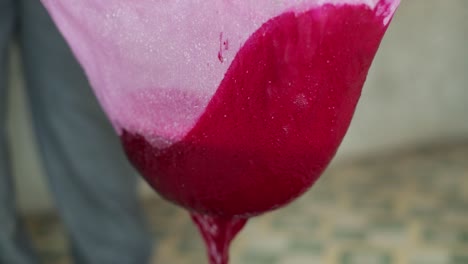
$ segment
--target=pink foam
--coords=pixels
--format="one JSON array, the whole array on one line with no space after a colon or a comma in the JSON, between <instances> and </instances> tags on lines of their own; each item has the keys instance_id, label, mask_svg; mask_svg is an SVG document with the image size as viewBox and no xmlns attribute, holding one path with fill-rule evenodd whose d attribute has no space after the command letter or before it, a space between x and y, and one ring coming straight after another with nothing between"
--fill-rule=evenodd
<instances>
[{"instance_id":1,"label":"pink foam","mask_svg":"<svg viewBox=\"0 0 468 264\"><path fill-rule=\"evenodd\" d=\"M341 5L366 5L382 18L382 23L387 23L400 0L281 0L277 1L265 0L205 0L169 1L139 0L132 1L122 0L42 0L83 66L99 100L119 133L124 129L153 136L161 133L172 141L166 143L170 144L179 140L193 127L219 86L238 51L249 37L268 20L288 10L300 13L311 8L326 4ZM169 95L181 94L173 88L184 89L184 96L167 101ZM169 109L155 108L159 103L159 97ZM196 99L192 100L183 100L191 93ZM148 96L148 100L140 100L142 95ZM162 121L172 123L162 125ZM169 106L170 101L177 102ZM173 134L167 137L168 132Z\"/></svg>"}]
</instances>

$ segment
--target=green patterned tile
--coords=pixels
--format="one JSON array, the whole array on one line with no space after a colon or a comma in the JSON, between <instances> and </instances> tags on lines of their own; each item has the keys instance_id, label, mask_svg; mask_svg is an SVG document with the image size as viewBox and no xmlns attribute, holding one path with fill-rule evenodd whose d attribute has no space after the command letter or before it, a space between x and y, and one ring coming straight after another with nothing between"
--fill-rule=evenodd
<instances>
[{"instance_id":1,"label":"green patterned tile","mask_svg":"<svg viewBox=\"0 0 468 264\"><path fill-rule=\"evenodd\" d=\"M336 202L337 200L337 198L335 194L327 190L321 190L317 188L314 187L311 191L310 189L310 198L315 204L318 203L325 203L332 204Z\"/></svg>"},{"instance_id":2,"label":"green patterned tile","mask_svg":"<svg viewBox=\"0 0 468 264\"><path fill-rule=\"evenodd\" d=\"M468 227L459 227L455 226L449 227L444 226L442 227L431 227L425 228L423 238L426 241L432 243L437 243L447 245L464 245L462 244L468 245Z\"/></svg>"},{"instance_id":3,"label":"green patterned tile","mask_svg":"<svg viewBox=\"0 0 468 264\"><path fill-rule=\"evenodd\" d=\"M318 264L323 263L322 258L322 257L317 255L311 254L304 254L306 253L300 254L295 253L297 254L290 253L290 254L285 255L279 260L278 264Z\"/></svg>"},{"instance_id":4,"label":"green patterned tile","mask_svg":"<svg viewBox=\"0 0 468 264\"><path fill-rule=\"evenodd\" d=\"M282 209L251 220L234 244L231 254L232 264L400 264L468 264L468 161L468 143L443 147L427 147L410 151L375 156L340 164L333 164L312 189L295 202ZM154 264L166 263L175 264L207 263L203 244L187 213L157 197L153 197L144 203L153 235L160 242ZM27 217L27 222L43 264L71 264L63 226L55 214Z\"/></svg>"},{"instance_id":5,"label":"green patterned tile","mask_svg":"<svg viewBox=\"0 0 468 264\"><path fill-rule=\"evenodd\" d=\"M338 228L333 231L333 238L337 240L359 240L363 241L367 236L368 231L364 230L359 230L348 228Z\"/></svg>"},{"instance_id":6,"label":"green patterned tile","mask_svg":"<svg viewBox=\"0 0 468 264\"><path fill-rule=\"evenodd\" d=\"M409 230L407 224L402 220L377 220L377 219L371 223L368 227L368 231L371 237L372 236L378 236L383 237L387 236L390 238L394 239L398 237L400 237L400 239L405 239L405 236L407 236Z\"/></svg>"},{"instance_id":7,"label":"green patterned tile","mask_svg":"<svg viewBox=\"0 0 468 264\"><path fill-rule=\"evenodd\" d=\"M421 220L430 219L431 221L440 220L443 216L444 209L440 207L433 205L418 204L414 204L412 205L411 205L408 211L408 216Z\"/></svg>"},{"instance_id":8,"label":"green patterned tile","mask_svg":"<svg viewBox=\"0 0 468 264\"><path fill-rule=\"evenodd\" d=\"M278 234L271 234L269 237L267 233L263 235L258 235L255 237L246 237L247 241L246 246L246 250L250 253L254 254L269 255L274 256L279 253L287 251L290 240L289 236L285 236Z\"/></svg>"},{"instance_id":9,"label":"green patterned tile","mask_svg":"<svg viewBox=\"0 0 468 264\"><path fill-rule=\"evenodd\" d=\"M382 252L376 250L368 249L370 250L350 251L343 252L340 256L338 264L391 264L393 260L390 254Z\"/></svg>"},{"instance_id":10,"label":"green patterned tile","mask_svg":"<svg viewBox=\"0 0 468 264\"><path fill-rule=\"evenodd\" d=\"M177 238L176 249L179 252L193 252L204 251L205 249L203 245L202 239L200 237L198 233L192 233L189 235L184 234Z\"/></svg>"},{"instance_id":11,"label":"green patterned tile","mask_svg":"<svg viewBox=\"0 0 468 264\"><path fill-rule=\"evenodd\" d=\"M289 243L287 250L289 252L294 254L307 253L315 255L319 255L323 254L325 241L320 241L314 240L314 239L309 237L309 238L305 237L307 238L298 238L292 239Z\"/></svg>"},{"instance_id":12,"label":"green patterned tile","mask_svg":"<svg viewBox=\"0 0 468 264\"><path fill-rule=\"evenodd\" d=\"M353 201L351 206L357 210L362 211L366 211L370 213L386 213L391 214L393 211L395 207L395 201L394 201L389 198L384 198L372 199L368 197L370 196L366 196L364 197L360 197L360 198Z\"/></svg>"},{"instance_id":13,"label":"green patterned tile","mask_svg":"<svg viewBox=\"0 0 468 264\"><path fill-rule=\"evenodd\" d=\"M242 257L242 264L273 264L278 263L280 255L276 254L267 254L263 252L261 252L247 251Z\"/></svg>"},{"instance_id":14,"label":"green patterned tile","mask_svg":"<svg viewBox=\"0 0 468 264\"><path fill-rule=\"evenodd\" d=\"M450 264L467 264L468 262L468 253L464 254L455 254L451 256L451 259Z\"/></svg>"},{"instance_id":15,"label":"green patterned tile","mask_svg":"<svg viewBox=\"0 0 468 264\"><path fill-rule=\"evenodd\" d=\"M317 216L313 215L306 215L302 217L277 217L272 220L272 226L273 228L278 230L285 229L291 229L303 231L310 231L315 229L319 227L321 222L319 218Z\"/></svg>"},{"instance_id":16,"label":"green patterned tile","mask_svg":"<svg viewBox=\"0 0 468 264\"><path fill-rule=\"evenodd\" d=\"M438 248L439 249L431 248L427 248L423 249L417 249L413 251L410 257L410 264L450 264L451 260L450 254L448 249Z\"/></svg>"}]
</instances>

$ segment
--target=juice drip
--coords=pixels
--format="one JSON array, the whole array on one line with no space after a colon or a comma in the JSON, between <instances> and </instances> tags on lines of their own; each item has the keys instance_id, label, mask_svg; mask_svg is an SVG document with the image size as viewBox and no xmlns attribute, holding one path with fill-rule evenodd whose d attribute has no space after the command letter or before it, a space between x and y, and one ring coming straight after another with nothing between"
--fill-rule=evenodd
<instances>
[{"instance_id":1,"label":"juice drip","mask_svg":"<svg viewBox=\"0 0 468 264\"><path fill-rule=\"evenodd\" d=\"M229 257L229 248L232 240L244 226L248 219L246 218L224 217L211 216L197 213L191 213L192 220L197 226L203 237L207 250L210 264L227 264Z\"/></svg>"}]
</instances>

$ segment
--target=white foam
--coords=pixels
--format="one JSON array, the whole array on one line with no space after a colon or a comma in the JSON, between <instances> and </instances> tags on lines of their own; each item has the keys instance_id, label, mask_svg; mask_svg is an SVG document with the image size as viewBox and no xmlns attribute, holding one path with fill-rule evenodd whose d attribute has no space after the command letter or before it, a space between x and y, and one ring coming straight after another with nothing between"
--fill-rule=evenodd
<instances>
[{"instance_id":1,"label":"white foam","mask_svg":"<svg viewBox=\"0 0 468 264\"><path fill-rule=\"evenodd\" d=\"M327 3L336 5L347 4L364 4L376 10L377 15L382 16L384 23L388 23L400 0L201 0L79 0L42 0L70 44L74 52L83 66L100 101L117 130L126 129L146 135L157 136L167 139L167 144L181 139L194 125L218 87L234 57L247 38L269 19L287 10L303 11ZM193 96L194 100L180 100L180 98L167 98L169 94ZM165 104L172 109L159 111L157 105ZM132 96L132 94L145 95L145 97ZM197 108L192 105L196 101Z\"/></svg>"}]
</instances>

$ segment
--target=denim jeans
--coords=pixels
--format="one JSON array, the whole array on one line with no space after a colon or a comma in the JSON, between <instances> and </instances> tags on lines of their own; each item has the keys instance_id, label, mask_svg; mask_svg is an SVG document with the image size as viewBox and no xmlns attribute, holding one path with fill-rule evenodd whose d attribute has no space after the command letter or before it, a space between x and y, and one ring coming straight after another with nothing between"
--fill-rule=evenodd
<instances>
[{"instance_id":1,"label":"denim jeans","mask_svg":"<svg viewBox=\"0 0 468 264\"><path fill-rule=\"evenodd\" d=\"M8 48L12 41L16 41L20 49L29 107L32 113L35 134L55 203L67 229L71 244L75 264L148 264L151 250L151 239L143 219L136 193L136 176L123 154L118 139L98 104L81 69L67 46L38 0L0 0L0 264L27 264L38 263L30 246L18 217L15 203L14 185L9 158L6 124Z\"/></svg>"}]
</instances>

